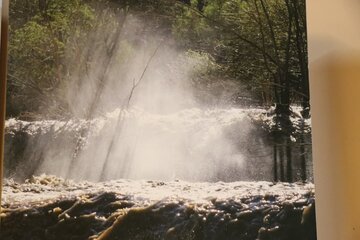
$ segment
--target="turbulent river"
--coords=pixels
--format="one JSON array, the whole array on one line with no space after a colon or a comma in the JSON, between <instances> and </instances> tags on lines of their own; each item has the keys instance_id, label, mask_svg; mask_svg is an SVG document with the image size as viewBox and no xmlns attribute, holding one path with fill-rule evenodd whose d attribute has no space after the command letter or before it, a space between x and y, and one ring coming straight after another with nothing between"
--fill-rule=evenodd
<instances>
[{"instance_id":1,"label":"turbulent river","mask_svg":"<svg viewBox=\"0 0 360 240\"><path fill-rule=\"evenodd\" d=\"M89 239L108 240L161 240L315 240L314 187L312 183L272 183L273 175L272 149L269 131L275 124L272 109L199 109L195 108L167 113L151 113L135 108L127 110L117 110L92 120L79 119L61 120L25 121L10 118L6 123L6 145L5 172L6 178L3 195L0 236L0 240L85 240ZM295 127L293 141L295 147L298 133L310 135L310 120L302 119L296 107L292 119ZM294 169L298 166L300 153L293 147ZM311 159L307 163L310 181L312 169Z\"/></svg>"},{"instance_id":2,"label":"turbulent river","mask_svg":"<svg viewBox=\"0 0 360 240\"><path fill-rule=\"evenodd\" d=\"M39 177L33 177L23 184L19 184L9 180L5 185L4 209L0 234L2 240L14 239L18 240L41 239L77 239L81 240L90 239L109 239L148 240L167 239L196 240L256 240L315 240L314 189L313 184L298 184L261 182L203 183L193 183L182 181L168 181L115 180L99 183L81 182L77 183L50 176L43 175Z\"/></svg>"},{"instance_id":3,"label":"turbulent river","mask_svg":"<svg viewBox=\"0 0 360 240\"><path fill-rule=\"evenodd\" d=\"M273 180L273 146L269 131L275 125L273 110L257 108L247 109L232 108L226 109L205 109L193 108L162 114L149 112L135 108L127 110L117 110L92 120L79 119L35 121L30 122L13 119L8 120L6 124L6 176L22 180L43 173L51 174L69 179L81 180L100 181L123 178L134 179L173 180L178 179L192 181L234 181ZM299 169L303 154L307 159L308 180L312 179L311 147L304 152L299 151L298 139L304 135L299 126L305 126L305 133L310 145L311 141L309 130L310 126L310 120L300 118L299 109L294 107L294 114L292 118L295 128L293 140L293 169ZM299 173L295 171L294 180L300 180Z\"/></svg>"}]
</instances>

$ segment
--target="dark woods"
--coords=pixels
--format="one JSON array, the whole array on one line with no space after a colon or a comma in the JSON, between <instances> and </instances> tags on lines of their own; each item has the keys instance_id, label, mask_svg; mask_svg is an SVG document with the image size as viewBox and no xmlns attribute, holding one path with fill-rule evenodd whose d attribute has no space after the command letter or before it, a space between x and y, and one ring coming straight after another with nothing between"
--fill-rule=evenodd
<instances>
[{"instance_id":1,"label":"dark woods","mask_svg":"<svg viewBox=\"0 0 360 240\"><path fill-rule=\"evenodd\" d=\"M201 93L210 83L226 80L234 81L244 90L229 97L229 104L237 106L266 107L274 106L275 125L271 130L271 141L273 146L274 180L292 182L295 178L293 170L295 152L297 161L300 159L301 170L300 174L303 181L307 181L307 159L311 150L311 139L306 129L304 121L310 117L305 0L155 0L13 0L10 7L11 31L9 70L8 107L8 116L26 119L38 119L40 115L53 118L71 116L69 103L64 101L67 88L72 70L82 63L84 66L97 59L89 57L83 50L86 44L85 40L94 29L113 27L115 32L119 20L115 17L118 12L125 11L147 21L146 30L162 33L167 41L179 49L204 56L211 61L209 68L193 76L194 87ZM303 122L294 124L291 118L295 113L291 108L294 104L302 107L301 115ZM214 103L217 99L216 93L206 97Z\"/></svg>"},{"instance_id":2,"label":"dark woods","mask_svg":"<svg viewBox=\"0 0 360 240\"><path fill-rule=\"evenodd\" d=\"M191 8L195 8L199 16L204 18L220 30L221 43L226 45L221 47L227 50L226 54L215 54L218 52L212 52L213 56L218 56L218 62L225 56L226 64L232 64L231 72L234 78L247 79L249 86L258 96L262 105L275 104L276 126L273 130L274 158L274 181L293 181L292 162L292 145L300 146L301 158L301 179L305 182L307 178L306 161L306 152L309 148L310 143L304 133L303 124L300 124L300 132L297 137L298 143L293 143L293 135L295 130L291 119L291 104L298 104L302 106L301 116L305 119L310 118L308 60L307 47L306 12L305 1L291 0L255 0L233 1L208 1L204 0L192 1L182 0ZM243 69L244 60L250 60ZM214 11L211 16L209 11ZM251 66L256 66L254 70ZM247 70L247 74L242 73Z\"/></svg>"}]
</instances>

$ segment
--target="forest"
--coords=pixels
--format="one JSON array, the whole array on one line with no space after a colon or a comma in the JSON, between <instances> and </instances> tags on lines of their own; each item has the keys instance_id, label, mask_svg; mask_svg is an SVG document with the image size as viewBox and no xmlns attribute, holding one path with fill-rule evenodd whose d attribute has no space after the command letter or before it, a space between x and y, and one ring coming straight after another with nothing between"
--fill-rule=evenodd
<instances>
[{"instance_id":1,"label":"forest","mask_svg":"<svg viewBox=\"0 0 360 240\"><path fill-rule=\"evenodd\" d=\"M12 0L10 7L10 57L9 62L7 116L24 120L63 119L72 117L71 105L76 103L67 101L66 93L74 78L74 71L80 76L86 75L89 67L100 60L89 50L103 44L109 59L115 56L119 63L125 62L137 47L137 43L149 41L143 36L153 32L162 37L155 44L160 46L163 42L200 59L199 67L191 77L192 83L199 101L210 102L214 105L223 104L213 88L226 80L237 84L239 91L233 91L224 104L238 107L273 107L276 123L269 133L273 145L274 181L294 181L292 149L297 148L301 153L301 178L304 182L308 179L306 165L306 152L311 151L311 142L304 125L294 126L292 106L301 106L301 119L310 119L309 89L305 0L68 0ZM135 41L124 41L117 43L119 28L126 17L131 15L143 20L146 24L138 31ZM101 38L93 37L97 29L108 29L107 34ZM89 38L92 44L89 48Z\"/></svg>"}]
</instances>

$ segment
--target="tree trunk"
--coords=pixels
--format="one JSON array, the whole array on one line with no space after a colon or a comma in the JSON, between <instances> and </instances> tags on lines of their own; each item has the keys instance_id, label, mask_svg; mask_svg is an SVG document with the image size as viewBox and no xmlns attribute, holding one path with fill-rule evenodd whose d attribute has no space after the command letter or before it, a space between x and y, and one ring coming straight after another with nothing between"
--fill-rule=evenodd
<instances>
[{"instance_id":1,"label":"tree trunk","mask_svg":"<svg viewBox=\"0 0 360 240\"><path fill-rule=\"evenodd\" d=\"M280 165L280 180L281 182L285 182L286 181L285 177L285 173L284 158L285 154L284 151L284 147L282 146L281 145L279 149Z\"/></svg>"},{"instance_id":2,"label":"tree trunk","mask_svg":"<svg viewBox=\"0 0 360 240\"><path fill-rule=\"evenodd\" d=\"M301 178L303 182L306 182L307 180L307 174L306 157L306 151L305 140L304 125L304 121L302 124L302 130L300 140L300 145L301 163Z\"/></svg>"},{"instance_id":3,"label":"tree trunk","mask_svg":"<svg viewBox=\"0 0 360 240\"><path fill-rule=\"evenodd\" d=\"M277 155L278 155L277 152L277 146L278 145L274 144L273 153L274 153L273 158L274 164L273 168L274 172L274 182L278 182L279 178L278 177L278 164L277 160L278 162Z\"/></svg>"},{"instance_id":4,"label":"tree trunk","mask_svg":"<svg viewBox=\"0 0 360 240\"><path fill-rule=\"evenodd\" d=\"M294 18L296 37L296 48L299 61L300 65L301 77L300 79L301 83L301 90L303 94L302 107L303 107L302 116L305 118L309 118L310 114L309 94L309 77L308 64L307 49L307 45L306 18L303 18L305 22L301 22L302 20L299 15L300 7L297 1L291 0Z\"/></svg>"},{"instance_id":5,"label":"tree trunk","mask_svg":"<svg viewBox=\"0 0 360 240\"><path fill-rule=\"evenodd\" d=\"M289 137L286 141L286 150L287 166L287 181L289 182L293 182L293 174L292 169L293 171L292 164L292 154L291 141Z\"/></svg>"}]
</instances>

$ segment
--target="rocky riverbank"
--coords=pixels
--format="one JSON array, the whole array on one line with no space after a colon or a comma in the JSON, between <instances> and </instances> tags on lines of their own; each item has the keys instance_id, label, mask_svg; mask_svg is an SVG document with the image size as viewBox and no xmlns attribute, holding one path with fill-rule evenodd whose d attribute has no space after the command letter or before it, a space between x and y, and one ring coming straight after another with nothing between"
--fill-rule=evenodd
<instances>
[{"instance_id":1,"label":"rocky riverbank","mask_svg":"<svg viewBox=\"0 0 360 240\"><path fill-rule=\"evenodd\" d=\"M100 183L80 182L73 182L50 176L34 177L21 184L7 179L5 186L0 236L1 240L58 240L84 240L88 239L109 240L123 239L136 240L156 240L160 239L203 240L315 240L314 188L313 184L295 184L281 183L275 184L268 182L196 183L177 181L172 182L119 180Z\"/></svg>"}]
</instances>

